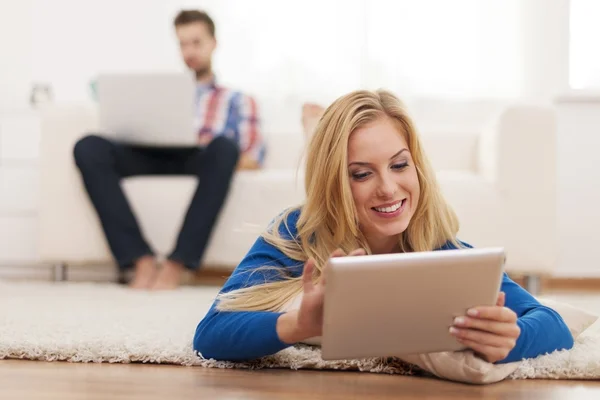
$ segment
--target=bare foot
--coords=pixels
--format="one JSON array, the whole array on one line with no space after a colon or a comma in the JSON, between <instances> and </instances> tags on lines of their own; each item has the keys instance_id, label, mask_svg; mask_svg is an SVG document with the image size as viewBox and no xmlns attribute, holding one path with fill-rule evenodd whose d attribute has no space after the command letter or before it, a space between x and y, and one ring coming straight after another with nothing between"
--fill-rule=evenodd
<instances>
[{"instance_id":1,"label":"bare foot","mask_svg":"<svg viewBox=\"0 0 600 400\"><path fill-rule=\"evenodd\" d=\"M172 290L177 288L181 283L185 270L185 266L179 263L170 260L166 260L159 272L157 277L152 286L151 290Z\"/></svg>"},{"instance_id":2,"label":"bare foot","mask_svg":"<svg viewBox=\"0 0 600 400\"><path fill-rule=\"evenodd\" d=\"M318 122L325 110L325 108L317 104L311 103L305 103L302 107L302 123L305 135L307 139L310 139L315 129Z\"/></svg>"},{"instance_id":3,"label":"bare foot","mask_svg":"<svg viewBox=\"0 0 600 400\"><path fill-rule=\"evenodd\" d=\"M156 274L156 270L155 261L152 256L144 256L136 261L135 266L135 272L134 279L130 282L129 287L135 289L149 289L152 284Z\"/></svg>"}]
</instances>

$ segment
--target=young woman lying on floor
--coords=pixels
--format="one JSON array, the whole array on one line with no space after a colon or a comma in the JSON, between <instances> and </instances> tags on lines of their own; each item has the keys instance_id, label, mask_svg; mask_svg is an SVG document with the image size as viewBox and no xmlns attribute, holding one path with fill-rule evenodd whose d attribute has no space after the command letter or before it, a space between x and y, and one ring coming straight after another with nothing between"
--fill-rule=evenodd
<instances>
[{"instance_id":1,"label":"young woman lying on floor","mask_svg":"<svg viewBox=\"0 0 600 400\"><path fill-rule=\"evenodd\" d=\"M356 91L340 98L327 108L316 128L308 149L305 180L306 200L301 207L285 211L257 241L226 283L212 307L196 329L193 348L204 357L232 361L250 360L273 354L287 347L321 335L324 291L322 269L329 257L455 249L470 246L456 239L459 226L456 216L443 197L418 135L401 102L389 92ZM488 362L504 363L533 357L559 349L570 349L574 340L561 317L553 310L544 306L504 274L500 295L496 307L475 307L461 318L457 318L449 333ZM299 295L303 296L299 309L287 312L281 311Z\"/></svg>"}]
</instances>

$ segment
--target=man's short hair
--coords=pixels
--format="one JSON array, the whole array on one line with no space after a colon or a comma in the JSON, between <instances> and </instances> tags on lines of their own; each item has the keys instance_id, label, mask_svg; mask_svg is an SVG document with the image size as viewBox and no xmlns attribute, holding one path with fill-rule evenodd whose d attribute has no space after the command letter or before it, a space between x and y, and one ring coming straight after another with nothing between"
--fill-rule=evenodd
<instances>
[{"instance_id":1,"label":"man's short hair","mask_svg":"<svg viewBox=\"0 0 600 400\"><path fill-rule=\"evenodd\" d=\"M210 33L212 37L215 37L215 26L214 22L210 16L206 12L198 10L181 10L177 15L174 20L174 25L176 28L180 26L198 22L206 24Z\"/></svg>"}]
</instances>

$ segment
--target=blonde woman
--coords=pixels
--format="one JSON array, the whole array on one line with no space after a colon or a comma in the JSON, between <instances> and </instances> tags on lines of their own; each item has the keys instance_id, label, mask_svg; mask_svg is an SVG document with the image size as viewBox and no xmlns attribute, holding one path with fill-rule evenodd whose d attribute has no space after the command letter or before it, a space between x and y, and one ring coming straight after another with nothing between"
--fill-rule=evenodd
<instances>
[{"instance_id":1,"label":"blonde woman","mask_svg":"<svg viewBox=\"0 0 600 400\"><path fill-rule=\"evenodd\" d=\"M308 149L305 180L306 200L302 206L284 211L256 242L225 284L211 309L197 327L193 346L203 357L234 361L255 359L275 353L289 346L321 335L324 289L323 268L329 257L455 249L470 246L456 239L459 226L456 216L444 199L415 129L401 102L389 92L356 91L341 97L326 109L316 128ZM505 275L497 305L493 307L474 307L464 316L457 318L448 333L489 362L509 362L572 347L573 339L565 323L555 311L544 306ZM299 309L283 311L301 295Z\"/></svg>"}]
</instances>

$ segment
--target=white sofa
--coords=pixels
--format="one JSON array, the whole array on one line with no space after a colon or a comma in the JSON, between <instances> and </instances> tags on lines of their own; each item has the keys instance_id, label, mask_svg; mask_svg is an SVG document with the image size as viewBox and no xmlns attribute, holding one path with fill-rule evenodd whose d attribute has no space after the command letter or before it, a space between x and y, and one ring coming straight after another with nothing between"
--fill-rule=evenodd
<instances>
[{"instance_id":1,"label":"white sofa","mask_svg":"<svg viewBox=\"0 0 600 400\"><path fill-rule=\"evenodd\" d=\"M553 109L539 106L517 105L507 107L479 134L422 132L425 147L434 165L444 192L461 219L460 239L477 246L504 246L507 251L507 271L530 275L542 275L551 273L555 263L555 118ZM43 111L40 164L41 176L39 227L39 253L43 261L58 265L111 263L111 257L95 213L89 202L73 160L72 149L78 138L87 133L97 131L96 111L90 107L51 106ZM242 258L266 224L284 208L301 202L304 197L303 178L301 165L305 142L298 129L295 134L268 134L269 148L266 169L259 171L238 173L205 255L204 265L231 270ZM136 177L126 179L123 184L146 237L159 254L164 254L171 249L195 184L195 177Z\"/></svg>"}]
</instances>

